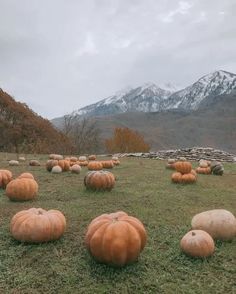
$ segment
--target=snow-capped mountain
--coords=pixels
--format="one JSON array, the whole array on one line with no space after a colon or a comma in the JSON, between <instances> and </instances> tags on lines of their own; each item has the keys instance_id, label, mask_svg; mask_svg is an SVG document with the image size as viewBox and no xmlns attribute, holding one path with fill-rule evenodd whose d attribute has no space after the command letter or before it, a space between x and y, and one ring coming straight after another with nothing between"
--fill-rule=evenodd
<instances>
[{"instance_id":1,"label":"snow-capped mountain","mask_svg":"<svg viewBox=\"0 0 236 294\"><path fill-rule=\"evenodd\" d=\"M186 88L177 92L173 93L164 104L164 109L172 109L179 108L177 109L196 110L202 101L208 97L231 93L236 87L236 76L235 74L220 70L204 76L198 80L198 81Z\"/></svg>"},{"instance_id":2,"label":"snow-capped mountain","mask_svg":"<svg viewBox=\"0 0 236 294\"><path fill-rule=\"evenodd\" d=\"M75 111L74 114L78 114L84 116L98 116L109 115L127 112L155 112L170 109L197 110L201 102L209 97L232 93L231 92L236 88L236 74L235 74L220 70L204 76L191 85L181 90L176 90L176 87L169 83L159 87L153 83L147 83L139 87L126 89L98 102Z\"/></svg>"},{"instance_id":3,"label":"snow-capped mountain","mask_svg":"<svg viewBox=\"0 0 236 294\"><path fill-rule=\"evenodd\" d=\"M126 89L119 92L113 95L96 103L85 107L80 109L74 113L81 115L88 116L97 116L110 114L114 114L126 112L153 112L161 110L163 102L173 93L173 91L165 90L159 87L152 83L147 83L139 87L132 89Z\"/></svg>"}]
</instances>

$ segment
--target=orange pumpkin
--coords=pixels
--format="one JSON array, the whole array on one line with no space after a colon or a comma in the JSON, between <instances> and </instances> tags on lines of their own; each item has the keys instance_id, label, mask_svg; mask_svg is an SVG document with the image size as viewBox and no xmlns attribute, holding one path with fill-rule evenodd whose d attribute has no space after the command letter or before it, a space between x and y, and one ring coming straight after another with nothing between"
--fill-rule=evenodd
<instances>
[{"instance_id":1,"label":"orange pumpkin","mask_svg":"<svg viewBox=\"0 0 236 294\"><path fill-rule=\"evenodd\" d=\"M104 214L94 219L88 227L85 239L86 246L91 255L99 262L120 267L133 262L137 260L140 253L144 248L147 240L147 233L141 221L134 217L127 215L125 212L119 211L118 212L109 214Z\"/></svg>"},{"instance_id":2,"label":"orange pumpkin","mask_svg":"<svg viewBox=\"0 0 236 294\"><path fill-rule=\"evenodd\" d=\"M101 170L103 169L103 165L102 162L98 161L90 161L87 166L88 170Z\"/></svg>"},{"instance_id":3,"label":"orange pumpkin","mask_svg":"<svg viewBox=\"0 0 236 294\"><path fill-rule=\"evenodd\" d=\"M70 169L70 163L66 160L59 160L58 163L59 166L61 167L62 171L69 171Z\"/></svg>"},{"instance_id":4,"label":"orange pumpkin","mask_svg":"<svg viewBox=\"0 0 236 294\"><path fill-rule=\"evenodd\" d=\"M196 172L199 174L211 174L211 168L207 166L208 167L200 167L200 166L196 168Z\"/></svg>"},{"instance_id":5,"label":"orange pumpkin","mask_svg":"<svg viewBox=\"0 0 236 294\"><path fill-rule=\"evenodd\" d=\"M12 175L11 171L7 170L3 170L5 169L1 170L0 171L0 188L4 188L5 189L7 185L12 179Z\"/></svg>"},{"instance_id":6,"label":"orange pumpkin","mask_svg":"<svg viewBox=\"0 0 236 294\"><path fill-rule=\"evenodd\" d=\"M193 230L189 232L181 239L180 246L183 252L188 255L194 257L199 257L201 258L211 256L214 252L215 247L214 242L214 241L210 235L206 232L202 230Z\"/></svg>"},{"instance_id":7,"label":"orange pumpkin","mask_svg":"<svg viewBox=\"0 0 236 294\"><path fill-rule=\"evenodd\" d=\"M59 239L63 234L65 230L66 226L66 220L63 214L58 210L51 210L47 211L41 208L29 208L31 209L21 211L14 215L11 221L10 226L10 231L12 235L16 240L24 242L35 243L41 243Z\"/></svg>"},{"instance_id":8,"label":"orange pumpkin","mask_svg":"<svg viewBox=\"0 0 236 294\"><path fill-rule=\"evenodd\" d=\"M87 173L84 179L84 183L87 189L98 190L107 190L109 191L114 187L115 183L115 179L114 175L110 172L106 171L91 171Z\"/></svg>"},{"instance_id":9,"label":"orange pumpkin","mask_svg":"<svg viewBox=\"0 0 236 294\"><path fill-rule=\"evenodd\" d=\"M48 160L46 163L46 169L50 172L51 171L53 167L58 165L58 160Z\"/></svg>"},{"instance_id":10,"label":"orange pumpkin","mask_svg":"<svg viewBox=\"0 0 236 294\"><path fill-rule=\"evenodd\" d=\"M81 169L80 165L76 164L74 164L71 168L71 172L74 173L79 174L81 170Z\"/></svg>"},{"instance_id":11,"label":"orange pumpkin","mask_svg":"<svg viewBox=\"0 0 236 294\"><path fill-rule=\"evenodd\" d=\"M191 172L192 168L192 166L190 162L186 161L179 161L174 164L176 171L181 173L183 174L187 174Z\"/></svg>"},{"instance_id":12,"label":"orange pumpkin","mask_svg":"<svg viewBox=\"0 0 236 294\"><path fill-rule=\"evenodd\" d=\"M84 161L78 161L77 164L79 164L81 166L87 166L88 165L88 161L86 160Z\"/></svg>"},{"instance_id":13,"label":"orange pumpkin","mask_svg":"<svg viewBox=\"0 0 236 294\"><path fill-rule=\"evenodd\" d=\"M182 181L182 174L178 172L174 172L176 173L173 173L171 178L174 183L181 183Z\"/></svg>"},{"instance_id":14,"label":"orange pumpkin","mask_svg":"<svg viewBox=\"0 0 236 294\"><path fill-rule=\"evenodd\" d=\"M63 156L58 154L50 154L49 157L49 159L58 160L62 160L63 158Z\"/></svg>"},{"instance_id":15,"label":"orange pumpkin","mask_svg":"<svg viewBox=\"0 0 236 294\"><path fill-rule=\"evenodd\" d=\"M89 155L88 159L91 160L96 160L96 155Z\"/></svg>"},{"instance_id":16,"label":"orange pumpkin","mask_svg":"<svg viewBox=\"0 0 236 294\"><path fill-rule=\"evenodd\" d=\"M26 173L28 172L24 173L22 173L19 177L18 175L18 179L25 178L34 179L34 176L30 173Z\"/></svg>"},{"instance_id":17,"label":"orange pumpkin","mask_svg":"<svg viewBox=\"0 0 236 294\"><path fill-rule=\"evenodd\" d=\"M37 182L33 179L25 178L20 178L22 179L16 178L18 179L13 180L7 185L6 190L6 194L9 198L11 200L21 201L30 200L36 197L38 190L38 186Z\"/></svg>"},{"instance_id":18,"label":"orange pumpkin","mask_svg":"<svg viewBox=\"0 0 236 294\"><path fill-rule=\"evenodd\" d=\"M181 183L185 184L192 183L196 182L196 178L197 179L195 175L191 172L187 174L182 174L178 172L174 172L176 173L173 173L171 178L174 183Z\"/></svg>"},{"instance_id":19,"label":"orange pumpkin","mask_svg":"<svg viewBox=\"0 0 236 294\"><path fill-rule=\"evenodd\" d=\"M107 161L102 161L103 168L110 169L114 167L114 164L112 160L105 160Z\"/></svg>"},{"instance_id":20,"label":"orange pumpkin","mask_svg":"<svg viewBox=\"0 0 236 294\"><path fill-rule=\"evenodd\" d=\"M77 157L73 156L74 157L70 157L69 161L70 159L70 161L75 163L78 159Z\"/></svg>"}]
</instances>

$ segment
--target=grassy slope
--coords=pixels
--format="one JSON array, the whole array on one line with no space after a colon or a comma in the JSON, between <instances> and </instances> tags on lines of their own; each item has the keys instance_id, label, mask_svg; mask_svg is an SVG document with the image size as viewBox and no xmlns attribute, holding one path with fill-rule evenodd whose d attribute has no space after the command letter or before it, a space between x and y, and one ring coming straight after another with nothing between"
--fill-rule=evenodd
<instances>
[{"instance_id":1,"label":"grassy slope","mask_svg":"<svg viewBox=\"0 0 236 294\"><path fill-rule=\"evenodd\" d=\"M60 175L54 175L47 172L44 167L33 167L23 166L11 168L15 176L26 170L32 171L40 185L40 191L37 200L23 203L10 202L1 189L0 194L0 293L117 293L236 293L236 268L235 264L236 256L236 239L232 242L217 242L214 256L206 260L192 259L181 253L179 247L179 240L190 228L190 222L193 215L202 211L215 208L225 208L236 214L236 203L235 199L236 183L236 165L231 164L225 165L226 171L223 177L200 175L197 184L186 186L171 184L170 179L171 171L164 169L165 162L145 159L122 159L122 165L115 168L113 172L117 177L117 184L113 191L106 193L96 193L86 191L83 185L83 179L86 169L79 175L64 173ZM148 242L137 263L121 269L114 269L94 262L87 252L83 243L86 227L93 218L105 212L113 212L118 210L123 210L139 218L144 224L148 233ZM59 209L64 212L68 222L67 230L64 236L58 241L40 245L25 245L15 241L11 237L9 231L9 223L12 216L20 210L32 207L41 207L47 209ZM2 161L0 168L7 167Z\"/></svg>"}]
</instances>

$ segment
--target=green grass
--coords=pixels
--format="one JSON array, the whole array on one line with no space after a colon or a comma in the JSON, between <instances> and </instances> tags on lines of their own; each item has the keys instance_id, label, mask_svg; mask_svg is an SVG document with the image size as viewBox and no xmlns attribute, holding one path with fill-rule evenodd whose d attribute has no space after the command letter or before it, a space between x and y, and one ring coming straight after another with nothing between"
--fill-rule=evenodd
<instances>
[{"instance_id":1,"label":"green grass","mask_svg":"<svg viewBox=\"0 0 236 294\"><path fill-rule=\"evenodd\" d=\"M229 242L216 242L216 252L210 259L196 259L190 258L181 253L179 247L179 242L182 237L190 228L191 218L197 213L205 210L217 208L226 208L236 215L236 164L225 164L225 174L221 177L210 175L200 175L196 184L183 186L170 183L170 178L172 171L165 169L165 162L156 160L123 158L119 167L114 168L113 172L117 178L116 187L110 192L102 193L86 191L83 185L83 179L87 169L83 168L82 173L78 175L67 173L56 175L47 172L44 166L38 167L30 167L26 164L10 168L5 160L0 162L0 168L8 168L13 172L15 177L25 170L33 173L39 184L39 194L36 200L22 203L9 201L4 194L4 190L0 190L0 293L25 293L29 294L40 293L123 293L236 293L236 240ZM93 218L103 213L110 213L118 210L122 210L140 219L145 225L148 235L148 242L137 263L119 269L113 268L95 262L87 252L84 243L84 237L87 226ZM9 224L12 217L16 212L31 207L41 207L45 209L59 209L65 214L67 221L67 231L59 241L36 245L28 245L19 243L12 238L9 232ZM41 162L46 162L46 157L38 156Z\"/></svg>"}]
</instances>

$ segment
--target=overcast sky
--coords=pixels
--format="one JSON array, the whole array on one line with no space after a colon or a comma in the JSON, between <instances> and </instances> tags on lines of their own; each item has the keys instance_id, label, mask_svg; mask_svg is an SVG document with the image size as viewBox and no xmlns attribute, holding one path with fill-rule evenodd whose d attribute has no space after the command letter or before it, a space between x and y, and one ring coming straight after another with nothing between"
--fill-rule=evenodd
<instances>
[{"instance_id":1,"label":"overcast sky","mask_svg":"<svg viewBox=\"0 0 236 294\"><path fill-rule=\"evenodd\" d=\"M25 102L35 111L46 118L54 118L102 99L128 86L134 87L150 81L160 85L167 82L171 82L181 86L185 86L195 81L203 75L216 70L222 69L236 73L236 0L192 0L186 1L162 0L37 0L0 0L0 88L13 95L16 100Z\"/></svg>"}]
</instances>

